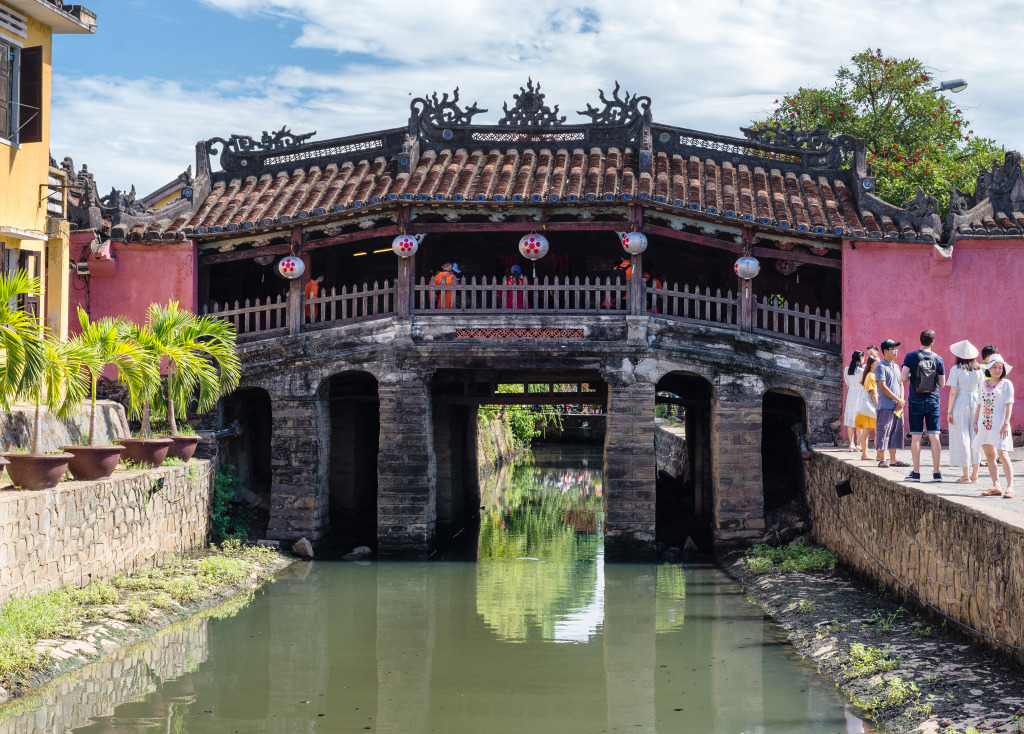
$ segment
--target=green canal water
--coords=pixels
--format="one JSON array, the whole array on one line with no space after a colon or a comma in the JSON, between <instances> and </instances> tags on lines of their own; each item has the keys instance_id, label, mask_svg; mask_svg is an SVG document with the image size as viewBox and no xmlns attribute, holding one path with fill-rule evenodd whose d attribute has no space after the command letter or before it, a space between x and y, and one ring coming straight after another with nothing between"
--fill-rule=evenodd
<instances>
[{"instance_id":1,"label":"green canal water","mask_svg":"<svg viewBox=\"0 0 1024 734\"><path fill-rule=\"evenodd\" d=\"M476 561L346 563L322 561L293 565L232 616L183 624L134 649L122 651L39 694L23 712L0 722L0 732L69 731L85 734L136 732L382 732L390 734L669 732L704 733L870 733L830 683L797 656L782 634L723 572L712 565L605 565L601 537L601 453L584 450L538 449L533 462L510 467L484 488Z\"/></svg>"}]
</instances>

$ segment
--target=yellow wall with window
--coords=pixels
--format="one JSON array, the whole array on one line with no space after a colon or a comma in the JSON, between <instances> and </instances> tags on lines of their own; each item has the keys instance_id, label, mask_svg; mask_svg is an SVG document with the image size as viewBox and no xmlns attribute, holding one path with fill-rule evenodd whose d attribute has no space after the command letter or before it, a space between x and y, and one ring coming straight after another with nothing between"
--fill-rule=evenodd
<instances>
[{"instance_id":1,"label":"yellow wall with window","mask_svg":"<svg viewBox=\"0 0 1024 734\"><path fill-rule=\"evenodd\" d=\"M38 272L44 284L44 293L38 308L40 319L57 334L63 337L67 335L69 247L67 223L55 218L48 221L47 204L50 153L49 146L52 40L52 28L33 18L28 18L26 38L0 26L0 42L23 49L40 47L42 51L41 140L37 142L0 141L0 240L10 253L0 265L6 270L16 261L38 262ZM19 79L11 79L12 88L17 88ZM21 258L22 253L34 253L35 257Z\"/></svg>"}]
</instances>

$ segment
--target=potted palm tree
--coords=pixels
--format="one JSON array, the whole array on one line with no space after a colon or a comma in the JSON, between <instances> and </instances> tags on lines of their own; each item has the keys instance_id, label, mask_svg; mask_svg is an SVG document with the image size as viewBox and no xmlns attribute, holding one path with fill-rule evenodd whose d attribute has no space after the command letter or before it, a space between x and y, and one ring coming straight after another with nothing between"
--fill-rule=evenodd
<instances>
[{"instance_id":1,"label":"potted palm tree","mask_svg":"<svg viewBox=\"0 0 1024 734\"><path fill-rule=\"evenodd\" d=\"M235 331L229 323L208 316L200 317L180 308L178 302L172 301L166 306L151 304L147 312L146 324L132 329L133 338L162 366L166 364L166 379L155 397L166 406L170 446L169 455L188 461L195 450L199 437L178 433L177 414L185 412L190 401L195 397L198 411L210 410L220 397L236 387L240 376L240 365L235 349ZM142 437L152 436L150 399L145 399L142 411Z\"/></svg>"},{"instance_id":2,"label":"potted palm tree","mask_svg":"<svg viewBox=\"0 0 1024 734\"><path fill-rule=\"evenodd\" d=\"M9 412L11 400L20 394L25 385L37 379L44 361L44 347L42 334L36 318L15 306L19 295L41 295L41 283L39 279L29 277L23 270L10 274L0 274L0 411ZM6 458L0 457L0 470L9 463Z\"/></svg>"},{"instance_id":3,"label":"potted palm tree","mask_svg":"<svg viewBox=\"0 0 1024 734\"><path fill-rule=\"evenodd\" d=\"M117 439L117 443L125 447L124 458L137 464L159 467L166 458L173 442L168 438L153 435L151 423L151 401L158 396L160 388L160 372L162 357L158 350L154 336L148 326L123 321L118 323L119 337L140 346L142 359L146 366L143 371L144 377L138 405L129 405L129 415L133 418L141 418L141 427L138 435Z\"/></svg>"},{"instance_id":4,"label":"potted palm tree","mask_svg":"<svg viewBox=\"0 0 1024 734\"><path fill-rule=\"evenodd\" d=\"M236 387L240 377L240 364L236 350L236 336L233 326L222 320L209 316L199 317L189 311L180 309L178 302L172 300L166 307L155 304L150 305L147 315L147 324L154 337L156 350L166 358L167 368L165 400L169 435L173 442L169 455L188 461L194 453L199 438L193 434L181 434L177 424L177 416L186 412L189 402L195 397L197 411L203 412L214 407L218 399Z\"/></svg>"},{"instance_id":5,"label":"potted palm tree","mask_svg":"<svg viewBox=\"0 0 1024 734\"><path fill-rule=\"evenodd\" d=\"M24 489L48 489L54 487L62 478L73 455L65 453L43 453L42 448L41 421L42 407L46 407L60 419L66 419L79 410L87 391L82 375L82 363L88 355L81 345L57 340L50 334L43 339L43 359L36 379L23 381L21 394L33 402L35 407L31 447L28 453L4 453L10 463L7 468L8 474L14 484Z\"/></svg>"},{"instance_id":6,"label":"potted palm tree","mask_svg":"<svg viewBox=\"0 0 1024 734\"><path fill-rule=\"evenodd\" d=\"M91 323L87 313L79 307L78 314L82 332L71 341L81 345L85 356L82 366L90 388L90 405L88 439L87 445L65 446L62 450L74 456L69 462L69 469L76 480L104 480L113 473L126 447L101 443L98 433L96 410L98 378L108 366L116 367L117 379L128 388L129 410L139 406L147 386L158 380L155 362L147 358L143 348L125 336L126 324L122 319L104 318Z\"/></svg>"}]
</instances>

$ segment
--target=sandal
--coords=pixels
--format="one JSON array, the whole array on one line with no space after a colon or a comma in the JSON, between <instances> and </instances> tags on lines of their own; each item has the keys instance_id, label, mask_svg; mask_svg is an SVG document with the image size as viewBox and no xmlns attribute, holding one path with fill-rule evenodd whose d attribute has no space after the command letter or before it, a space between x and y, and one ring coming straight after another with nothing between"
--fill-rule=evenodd
<instances>
[{"instance_id":1,"label":"sandal","mask_svg":"<svg viewBox=\"0 0 1024 734\"><path fill-rule=\"evenodd\" d=\"M981 493L981 496L998 496L1003 497L1003 492L996 487L992 487Z\"/></svg>"},{"instance_id":2,"label":"sandal","mask_svg":"<svg viewBox=\"0 0 1024 734\"><path fill-rule=\"evenodd\" d=\"M1002 497L1005 498L1014 498L1015 494L1013 488L1009 488L1004 492L1002 493Z\"/></svg>"},{"instance_id":3,"label":"sandal","mask_svg":"<svg viewBox=\"0 0 1024 734\"><path fill-rule=\"evenodd\" d=\"M962 484L969 484L973 481L966 477L962 477L962 478L957 479L955 483Z\"/></svg>"},{"instance_id":4,"label":"sandal","mask_svg":"<svg viewBox=\"0 0 1024 734\"><path fill-rule=\"evenodd\" d=\"M912 466L910 464L902 461L897 461L889 464L892 467L901 467L903 468Z\"/></svg>"}]
</instances>

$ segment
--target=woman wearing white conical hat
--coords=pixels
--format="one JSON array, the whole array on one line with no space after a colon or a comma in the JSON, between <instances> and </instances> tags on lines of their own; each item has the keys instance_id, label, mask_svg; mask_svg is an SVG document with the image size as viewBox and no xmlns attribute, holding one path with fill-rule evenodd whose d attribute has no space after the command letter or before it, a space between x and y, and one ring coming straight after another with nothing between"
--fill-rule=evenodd
<instances>
[{"instance_id":1,"label":"woman wearing white conical hat","mask_svg":"<svg viewBox=\"0 0 1024 734\"><path fill-rule=\"evenodd\" d=\"M947 412L947 420L949 436L949 466L962 468L962 477L956 481L962 484L977 482L980 462L980 452L972 443L974 438L973 421L979 398L979 389L985 377L977 361L979 350L966 339L951 345L950 350L957 362L949 371L946 384L950 389Z\"/></svg>"}]
</instances>

